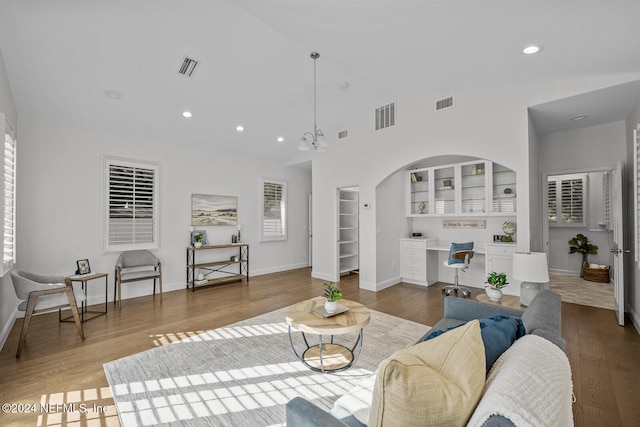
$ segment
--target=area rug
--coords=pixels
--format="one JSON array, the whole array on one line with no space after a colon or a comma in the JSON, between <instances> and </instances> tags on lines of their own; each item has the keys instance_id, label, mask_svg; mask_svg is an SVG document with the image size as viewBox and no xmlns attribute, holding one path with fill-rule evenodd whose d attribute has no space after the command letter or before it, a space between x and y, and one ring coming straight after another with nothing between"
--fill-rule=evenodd
<instances>
[{"instance_id":1,"label":"area rug","mask_svg":"<svg viewBox=\"0 0 640 427\"><path fill-rule=\"evenodd\" d=\"M337 398L374 372L378 363L398 350L414 344L430 327L372 310L370 324L365 328L362 351L356 363L346 371L330 374L311 371L292 352L284 308L272 312L191 337L178 342L153 349L104 364L104 368L118 412L122 427L161 425L184 426L285 426L285 404L295 396L302 396L325 409L330 409ZM358 334L335 336L335 342L351 347ZM293 332L293 342L297 349L303 349L304 343L299 333Z\"/></svg>"},{"instance_id":2,"label":"area rug","mask_svg":"<svg viewBox=\"0 0 640 427\"><path fill-rule=\"evenodd\" d=\"M579 277L555 274L549 274L550 279L549 286L551 290L561 295L562 301L570 303L595 307L613 310L615 309L614 300L614 292L611 284L587 281Z\"/></svg>"}]
</instances>

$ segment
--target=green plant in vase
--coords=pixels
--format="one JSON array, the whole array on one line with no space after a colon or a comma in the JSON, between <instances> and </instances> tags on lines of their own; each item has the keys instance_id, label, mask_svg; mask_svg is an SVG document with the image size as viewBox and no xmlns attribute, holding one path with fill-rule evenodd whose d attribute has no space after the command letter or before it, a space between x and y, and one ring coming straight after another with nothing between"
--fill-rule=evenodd
<instances>
[{"instance_id":1,"label":"green plant in vase","mask_svg":"<svg viewBox=\"0 0 640 427\"><path fill-rule=\"evenodd\" d=\"M204 234L202 233L197 233L193 235L194 247L201 247L203 243Z\"/></svg>"},{"instance_id":2,"label":"green plant in vase","mask_svg":"<svg viewBox=\"0 0 640 427\"><path fill-rule=\"evenodd\" d=\"M588 255L596 255L598 252L598 246L590 243L588 237L580 233L573 238L568 241L569 245L569 254L578 253L582 255L582 261L580 271L580 277L584 277L584 265L588 263Z\"/></svg>"},{"instance_id":3,"label":"green plant in vase","mask_svg":"<svg viewBox=\"0 0 640 427\"><path fill-rule=\"evenodd\" d=\"M325 286L323 297L327 299L325 303L325 310L329 313L334 313L337 311L338 307L337 301L342 300L342 294L340 290L331 282L326 282L324 286Z\"/></svg>"},{"instance_id":4,"label":"green plant in vase","mask_svg":"<svg viewBox=\"0 0 640 427\"><path fill-rule=\"evenodd\" d=\"M506 273L491 272L488 276L486 280L486 292L490 300L495 301L500 301L503 295L501 289L505 287L508 283Z\"/></svg>"}]
</instances>

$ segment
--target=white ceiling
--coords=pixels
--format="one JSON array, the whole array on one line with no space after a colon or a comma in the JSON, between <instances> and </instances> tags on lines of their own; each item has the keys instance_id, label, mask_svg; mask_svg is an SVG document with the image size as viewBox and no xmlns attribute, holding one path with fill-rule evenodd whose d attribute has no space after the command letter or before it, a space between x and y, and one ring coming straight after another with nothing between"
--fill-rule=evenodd
<instances>
[{"instance_id":1,"label":"white ceiling","mask_svg":"<svg viewBox=\"0 0 640 427\"><path fill-rule=\"evenodd\" d=\"M318 50L318 123L330 140L364 112L403 96L440 93L449 94L473 88L487 88L549 80L640 72L639 0L546 0L298 1L198 1L0 0L0 44L19 116L58 121L79 126L128 132L229 153L289 162L301 155L295 148L302 133L313 126L313 62L308 55ZM636 99L640 90L637 84L599 97L586 97L560 110L568 114L590 114L578 125L587 126L607 111L588 110L592 102L607 105L603 99ZM535 124L543 132L558 128L556 106L545 105L533 109ZM176 72L186 54L202 63L191 80L180 76ZM541 54L524 56L520 49L532 43L544 45ZM105 91L116 91L123 96L116 101L105 96ZM609 121L623 120L621 108L616 108L615 117L602 118ZM181 117L183 109L193 112L191 120ZM234 130L238 123L247 129L241 134ZM287 139L280 145L274 141L279 135Z\"/></svg>"}]
</instances>

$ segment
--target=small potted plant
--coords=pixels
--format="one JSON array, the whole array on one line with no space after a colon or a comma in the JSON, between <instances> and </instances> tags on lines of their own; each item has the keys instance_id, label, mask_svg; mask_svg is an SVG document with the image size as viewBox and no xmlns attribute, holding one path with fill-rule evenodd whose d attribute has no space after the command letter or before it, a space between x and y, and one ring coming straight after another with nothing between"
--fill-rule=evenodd
<instances>
[{"instance_id":1,"label":"small potted plant","mask_svg":"<svg viewBox=\"0 0 640 427\"><path fill-rule=\"evenodd\" d=\"M194 246L195 248L199 248L202 246L203 242L203 237L204 237L203 233L197 233L193 235Z\"/></svg>"},{"instance_id":2,"label":"small potted plant","mask_svg":"<svg viewBox=\"0 0 640 427\"><path fill-rule=\"evenodd\" d=\"M500 301L503 295L501 289L508 284L506 274L504 273L491 272L487 278L486 282L486 292L490 300L495 301Z\"/></svg>"},{"instance_id":3,"label":"small potted plant","mask_svg":"<svg viewBox=\"0 0 640 427\"><path fill-rule=\"evenodd\" d=\"M568 241L570 247L569 254L578 253L582 254L582 260L580 272L580 277L584 277L584 265L587 264L588 266L588 254L596 255L598 252L598 246L590 243L588 237L584 236L583 234L579 233L573 238Z\"/></svg>"},{"instance_id":4,"label":"small potted plant","mask_svg":"<svg viewBox=\"0 0 640 427\"><path fill-rule=\"evenodd\" d=\"M327 299L324 306L326 311L331 314L336 312L338 310L338 306L337 301L342 300L342 294L338 288L334 286L332 282L325 282L325 289L323 297Z\"/></svg>"}]
</instances>

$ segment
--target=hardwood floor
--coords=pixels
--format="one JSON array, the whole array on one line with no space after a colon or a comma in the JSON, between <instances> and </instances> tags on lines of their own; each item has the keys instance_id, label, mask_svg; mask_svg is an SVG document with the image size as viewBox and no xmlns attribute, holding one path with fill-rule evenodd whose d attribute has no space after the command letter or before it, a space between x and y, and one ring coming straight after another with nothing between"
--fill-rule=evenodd
<instances>
[{"instance_id":1,"label":"hardwood floor","mask_svg":"<svg viewBox=\"0 0 640 427\"><path fill-rule=\"evenodd\" d=\"M199 289L195 293L185 290L166 292L164 303L149 296L124 301L120 313L110 303L108 314L85 323L86 342L81 342L74 324L58 322L57 313L36 316L33 320L21 358L15 358L22 319L17 320L0 355L0 402L5 403L36 405L35 411L19 413L0 413L0 426L118 426L119 422L102 366L106 362L189 336L290 305L301 300L321 295L324 281L310 278L309 268L287 272L255 277L250 282ZM563 334L568 343L567 353L572 365L575 392L574 417L577 426L640 426L640 395L637 391L640 380L640 337L633 326L618 327L613 311L563 302ZM400 284L376 293L359 289L357 273L343 277L339 285L346 299L358 301L373 309L428 325L434 325L443 315L442 297L439 284L427 288L406 284Z\"/></svg>"}]
</instances>

